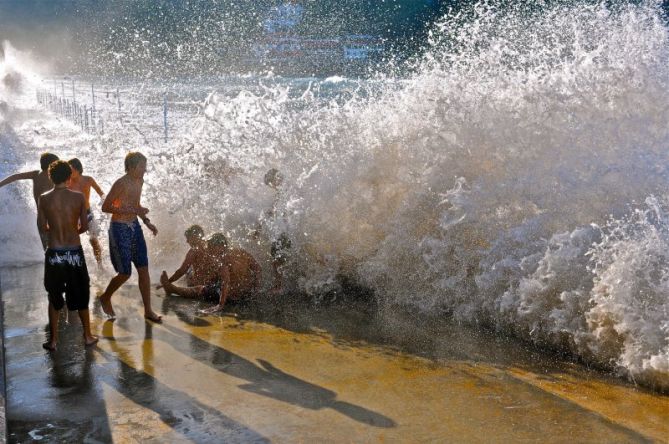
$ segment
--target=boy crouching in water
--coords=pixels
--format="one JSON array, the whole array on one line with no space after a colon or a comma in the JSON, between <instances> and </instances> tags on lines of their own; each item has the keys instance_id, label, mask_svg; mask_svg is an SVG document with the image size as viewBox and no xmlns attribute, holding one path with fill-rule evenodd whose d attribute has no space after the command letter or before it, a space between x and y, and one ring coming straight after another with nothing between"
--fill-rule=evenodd
<instances>
[{"instance_id":1,"label":"boy crouching in water","mask_svg":"<svg viewBox=\"0 0 669 444\"><path fill-rule=\"evenodd\" d=\"M82 193L69 190L66 184L71 175L71 169L68 163L63 161L55 161L48 168L49 177L54 184L54 189L40 196L38 206L38 226L48 237L48 248L45 253L44 285L49 297L49 312L50 340L43 344L44 348L51 351L56 349L58 338L58 313L65 303L63 299L64 293L68 309L78 311L83 327L84 342L88 346L98 343L98 337L91 335L88 305L90 292L88 271L79 235L87 230L88 224L84 197Z\"/></svg>"},{"instance_id":2,"label":"boy crouching in water","mask_svg":"<svg viewBox=\"0 0 669 444\"><path fill-rule=\"evenodd\" d=\"M112 320L116 317L111 302L112 294L130 278L133 262L137 271L140 291L144 307L144 317L148 320L155 322L161 322L161 317L152 310L150 295L150 277L148 267L148 257L146 244L138 218L142 219L144 224L156 236L158 231L147 216L149 210L140 204L142 190L147 164L146 156L138 152L129 152L124 161L126 174L114 183L103 203L102 211L112 214L112 221L109 230L109 244L111 260L117 275L112 278L105 291L100 297L102 309Z\"/></svg>"}]
</instances>

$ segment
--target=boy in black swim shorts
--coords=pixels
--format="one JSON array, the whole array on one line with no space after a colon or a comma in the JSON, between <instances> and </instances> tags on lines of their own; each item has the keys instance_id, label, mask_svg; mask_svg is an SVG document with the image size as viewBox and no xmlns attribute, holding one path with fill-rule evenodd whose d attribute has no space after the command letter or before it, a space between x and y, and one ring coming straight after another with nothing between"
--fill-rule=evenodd
<instances>
[{"instance_id":1,"label":"boy in black swim shorts","mask_svg":"<svg viewBox=\"0 0 669 444\"><path fill-rule=\"evenodd\" d=\"M55 350L58 339L58 313L66 302L69 310L77 310L82 323L85 345L94 345L99 339L91 334L88 306L89 300L89 277L79 235L87 230L88 224L84 197L82 193L69 190L66 185L72 170L67 162L55 161L48 167L49 175L54 184L54 189L40 196L38 207L38 225L48 236L48 248L45 253L44 285L49 297L49 312L50 340L42 346L49 350Z\"/></svg>"}]
</instances>

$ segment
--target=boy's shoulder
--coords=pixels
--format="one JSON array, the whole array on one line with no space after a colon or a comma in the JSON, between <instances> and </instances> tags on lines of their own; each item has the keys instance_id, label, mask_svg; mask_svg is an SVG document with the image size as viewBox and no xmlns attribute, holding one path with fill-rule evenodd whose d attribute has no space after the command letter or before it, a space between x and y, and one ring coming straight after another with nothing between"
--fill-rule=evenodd
<instances>
[{"instance_id":1,"label":"boy's shoulder","mask_svg":"<svg viewBox=\"0 0 669 444\"><path fill-rule=\"evenodd\" d=\"M127 174L122 176L115 181L113 185L123 185L127 183L129 179L129 178Z\"/></svg>"}]
</instances>

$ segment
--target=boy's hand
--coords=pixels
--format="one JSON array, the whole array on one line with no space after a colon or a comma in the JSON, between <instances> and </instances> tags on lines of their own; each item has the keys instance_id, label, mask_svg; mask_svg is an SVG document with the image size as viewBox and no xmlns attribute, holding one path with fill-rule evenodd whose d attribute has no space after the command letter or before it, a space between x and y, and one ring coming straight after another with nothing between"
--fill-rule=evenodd
<instances>
[{"instance_id":1,"label":"boy's hand","mask_svg":"<svg viewBox=\"0 0 669 444\"><path fill-rule=\"evenodd\" d=\"M216 305L216 306L206 309L199 310L200 313L205 314L213 314L219 312L223 310L224 306L220 304Z\"/></svg>"},{"instance_id":2,"label":"boy's hand","mask_svg":"<svg viewBox=\"0 0 669 444\"><path fill-rule=\"evenodd\" d=\"M158 231L155 225L150 222L149 223L145 223L145 225L153 234L155 237L158 233Z\"/></svg>"}]
</instances>

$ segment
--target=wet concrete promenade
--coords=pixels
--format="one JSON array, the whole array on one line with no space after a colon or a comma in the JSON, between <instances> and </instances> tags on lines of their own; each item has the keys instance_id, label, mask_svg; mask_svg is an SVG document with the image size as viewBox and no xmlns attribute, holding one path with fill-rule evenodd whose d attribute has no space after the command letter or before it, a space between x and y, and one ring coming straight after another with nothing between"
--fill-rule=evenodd
<instances>
[{"instance_id":1,"label":"wet concrete promenade","mask_svg":"<svg viewBox=\"0 0 669 444\"><path fill-rule=\"evenodd\" d=\"M85 350L78 320L62 325L59 349L51 354L42 349L47 327L47 301L42 286L42 266L0 270L4 308L9 442L223 442L332 443L347 442L660 442L669 440L669 397L642 390L567 362L557 362L538 352L521 348L518 344L450 325L416 327L420 322L403 315L371 316L362 310L335 306L316 308L288 302L281 310L255 307L235 308L223 316L197 316L198 303L154 294L154 307L164 315L164 325L147 323L143 320L138 288L126 285L113 297L118 321L103 321L98 302L91 303L94 333L100 335L99 345Z\"/></svg>"}]
</instances>

